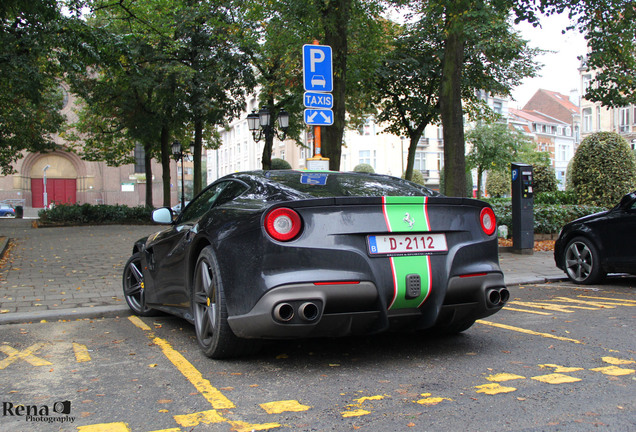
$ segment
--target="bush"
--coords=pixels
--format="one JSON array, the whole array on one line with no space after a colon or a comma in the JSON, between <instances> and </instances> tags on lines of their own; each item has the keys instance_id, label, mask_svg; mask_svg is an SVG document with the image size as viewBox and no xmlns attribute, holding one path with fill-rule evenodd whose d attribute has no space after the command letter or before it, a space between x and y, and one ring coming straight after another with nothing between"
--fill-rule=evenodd
<instances>
[{"instance_id":1,"label":"bush","mask_svg":"<svg viewBox=\"0 0 636 432\"><path fill-rule=\"evenodd\" d=\"M533 168L533 190L535 194L545 192L556 192L558 189L558 183L556 177L555 171L551 166L545 165L534 165Z\"/></svg>"},{"instance_id":2,"label":"bush","mask_svg":"<svg viewBox=\"0 0 636 432\"><path fill-rule=\"evenodd\" d=\"M618 133L608 132L599 132L590 135L582 141L573 158L571 169L571 187L581 204L586 204L599 206L612 207L627 193L636 188L636 159L627 142Z\"/></svg>"},{"instance_id":3,"label":"bush","mask_svg":"<svg viewBox=\"0 0 636 432\"><path fill-rule=\"evenodd\" d=\"M290 169L292 168L290 164L286 161L282 159L278 158L274 158L271 160L270 169L273 170L283 170Z\"/></svg>"},{"instance_id":4,"label":"bush","mask_svg":"<svg viewBox=\"0 0 636 432\"><path fill-rule=\"evenodd\" d=\"M606 210L604 207L580 205L552 205L536 204L534 207L534 232L545 234L558 233L563 226L567 223L584 216ZM512 233L512 208L510 200L490 200L499 225L507 225L509 228L509 233Z\"/></svg>"},{"instance_id":5,"label":"bush","mask_svg":"<svg viewBox=\"0 0 636 432\"><path fill-rule=\"evenodd\" d=\"M153 209L146 206L130 207L123 205L109 205L101 204L97 205L85 204L59 204L52 208L40 210L38 214L40 219L40 223L44 225L51 224L142 224L151 222L151 214Z\"/></svg>"},{"instance_id":6,"label":"bush","mask_svg":"<svg viewBox=\"0 0 636 432\"><path fill-rule=\"evenodd\" d=\"M413 172L411 181L418 184L422 185L426 185L426 180L424 176L420 170L418 170L414 169ZM402 177L404 180L405 176L405 173L403 173Z\"/></svg>"},{"instance_id":7,"label":"bush","mask_svg":"<svg viewBox=\"0 0 636 432\"><path fill-rule=\"evenodd\" d=\"M375 171L373 167L369 164L362 163L357 165L356 165L353 170L354 172L365 173L371 173L371 174L375 173Z\"/></svg>"}]
</instances>

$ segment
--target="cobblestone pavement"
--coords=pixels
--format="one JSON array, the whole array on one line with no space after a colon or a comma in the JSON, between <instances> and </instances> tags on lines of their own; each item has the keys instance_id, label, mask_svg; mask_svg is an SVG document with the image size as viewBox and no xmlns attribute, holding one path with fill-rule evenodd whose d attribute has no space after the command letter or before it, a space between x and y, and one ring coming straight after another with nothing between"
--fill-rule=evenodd
<instances>
[{"instance_id":1,"label":"cobblestone pavement","mask_svg":"<svg viewBox=\"0 0 636 432\"><path fill-rule=\"evenodd\" d=\"M157 231L162 228L154 225L57 227L53 228L32 228L31 221L8 220L0 222L0 235L11 239L3 267L0 271L0 320L16 313L25 314L34 313L34 317L45 316L44 311L71 312L79 309L109 307L114 310L125 310L126 304L122 294L121 281L123 266L130 255L135 240Z\"/></svg>"},{"instance_id":2,"label":"cobblestone pavement","mask_svg":"<svg viewBox=\"0 0 636 432\"><path fill-rule=\"evenodd\" d=\"M57 319L121 315L129 312L122 294L121 277L124 265L130 255L134 241L160 230L162 226L152 225L125 225L34 228L32 220L7 219L0 221L0 236L11 240L9 250L5 253L4 264L0 270L0 323L34 321L45 319ZM518 255L503 251L500 254L500 263L507 284L539 283L565 277L564 273L555 267L552 252L536 252L531 255Z\"/></svg>"}]
</instances>

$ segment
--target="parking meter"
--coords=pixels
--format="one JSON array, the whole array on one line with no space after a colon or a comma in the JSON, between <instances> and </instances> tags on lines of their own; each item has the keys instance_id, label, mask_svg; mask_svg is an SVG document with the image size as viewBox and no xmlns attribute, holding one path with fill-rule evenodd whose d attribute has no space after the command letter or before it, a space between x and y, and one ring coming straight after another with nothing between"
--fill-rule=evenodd
<instances>
[{"instance_id":1,"label":"parking meter","mask_svg":"<svg viewBox=\"0 0 636 432\"><path fill-rule=\"evenodd\" d=\"M533 174L533 169L532 165L517 163L511 163L512 187L512 237L513 243L512 250L515 253L528 254L533 254L534 242L533 190L532 182Z\"/></svg>"}]
</instances>

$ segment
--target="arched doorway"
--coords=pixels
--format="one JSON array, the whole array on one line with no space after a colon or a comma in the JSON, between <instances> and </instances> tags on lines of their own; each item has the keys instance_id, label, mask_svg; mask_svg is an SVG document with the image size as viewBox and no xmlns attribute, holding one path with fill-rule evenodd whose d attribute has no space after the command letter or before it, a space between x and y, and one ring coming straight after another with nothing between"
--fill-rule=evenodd
<instances>
[{"instance_id":1,"label":"arched doorway","mask_svg":"<svg viewBox=\"0 0 636 432\"><path fill-rule=\"evenodd\" d=\"M50 154L42 156L35 161L32 166L29 175L31 179L32 208L43 208L45 205L44 199L46 198L46 204L55 203L60 203L71 204L76 203L77 179L77 172L74 166L70 160L62 156L54 154ZM46 191L44 186L46 181Z\"/></svg>"}]
</instances>

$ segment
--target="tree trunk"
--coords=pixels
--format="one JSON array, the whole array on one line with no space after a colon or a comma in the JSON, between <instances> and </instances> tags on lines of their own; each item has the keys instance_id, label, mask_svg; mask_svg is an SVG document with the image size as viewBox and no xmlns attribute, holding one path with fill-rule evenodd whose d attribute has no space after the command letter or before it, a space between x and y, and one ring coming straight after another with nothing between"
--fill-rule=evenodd
<instances>
[{"instance_id":1,"label":"tree trunk","mask_svg":"<svg viewBox=\"0 0 636 432\"><path fill-rule=\"evenodd\" d=\"M334 122L332 126L323 127L321 131L322 143L322 155L330 159L329 168L335 171L340 170L341 148L344 134L346 109L345 104L348 43L348 26L352 0L326 0L323 12L323 26L325 33L325 40L320 42L332 47L333 73L333 102Z\"/></svg>"},{"instance_id":2,"label":"tree trunk","mask_svg":"<svg viewBox=\"0 0 636 432\"><path fill-rule=\"evenodd\" d=\"M171 182L170 175L171 146L170 143L170 132L167 126L164 125L161 130L161 155L162 173L163 195L163 206L167 207L171 207L170 186ZM177 182L176 177L174 182Z\"/></svg>"},{"instance_id":3,"label":"tree trunk","mask_svg":"<svg viewBox=\"0 0 636 432\"><path fill-rule=\"evenodd\" d=\"M411 128L409 135L410 140L407 158L407 165L405 170L404 177L407 180L412 180L413 173L414 169L414 162L417 150L417 147L420 140L429 121L428 119L425 123L420 124L417 129L413 130Z\"/></svg>"},{"instance_id":4,"label":"tree trunk","mask_svg":"<svg viewBox=\"0 0 636 432\"><path fill-rule=\"evenodd\" d=\"M194 124L195 130L194 148L193 159L193 197L197 195L202 189L202 161L203 129L203 120L197 119Z\"/></svg>"},{"instance_id":5,"label":"tree trunk","mask_svg":"<svg viewBox=\"0 0 636 432\"><path fill-rule=\"evenodd\" d=\"M154 208L153 199L153 190L152 159L151 144L144 144L144 153L145 175L146 177L145 182L146 186L145 197L145 203L146 207Z\"/></svg>"},{"instance_id":6,"label":"tree trunk","mask_svg":"<svg viewBox=\"0 0 636 432\"><path fill-rule=\"evenodd\" d=\"M448 196L465 197L466 193L465 150L463 122L463 112L461 94L461 79L464 57L464 47L465 43L461 21L461 16L447 11L448 21L446 25L447 35L442 63L442 72L440 90L440 109L443 128L445 183L445 191Z\"/></svg>"}]
</instances>

